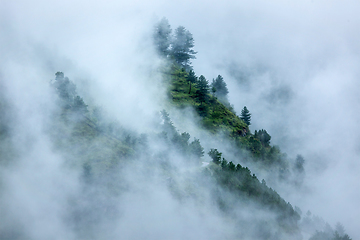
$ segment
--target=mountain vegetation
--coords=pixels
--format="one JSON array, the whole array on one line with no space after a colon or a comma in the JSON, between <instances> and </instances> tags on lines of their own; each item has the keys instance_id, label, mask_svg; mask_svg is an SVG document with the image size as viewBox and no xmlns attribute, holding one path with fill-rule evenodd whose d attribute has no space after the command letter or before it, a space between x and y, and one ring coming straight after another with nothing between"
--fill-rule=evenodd
<instances>
[{"instance_id":1,"label":"mountain vegetation","mask_svg":"<svg viewBox=\"0 0 360 240\"><path fill-rule=\"evenodd\" d=\"M58 107L51 115L51 121L46 131L50 138L53 150L65 159L66 165L81 171L81 183L89 197L85 200L81 198L70 199L71 206L66 218L78 233L80 239L105 239L97 232L99 228L96 220L100 218L113 219L117 209L110 200L126 192L132 191L131 184L124 180L125 170L131 166L131 171L139 171L150 178L157 175L178 202L194 201L200 205L209 195L212 203L224 218L238 226L238 239L302 239L302 228L303 224L301 212L284 199L272 188L268 186L265 180L261 180L245 165L249 164L267 171L280 181L287 182L295 182L294 187L301 185L301 180L305 175L304 158L299 154L293 164L278 147L271 145L271 136L265 129L250 131L251 114L245 105L239 117L227 98L229 91L223 77L219 74L210 84L204 75L197 76L191 64L191 59L195 59L194 40L191 33L182 26L177 27L173 36L170 24L164 17L155 27L153 36L154 47L167 64L162 73L170 106L179 110L191 107L200 119L200 127L214 138L221 138L230 143L234 154L225 158L226 154L218 151L218 146L205 150L199 139L186 132L179 132L173 122L167 110L162 109L156 114L157 122L153 124L151 132L139 133L125 128L100 107L87 104L78 93L76 84L61 72L56 72L50 86ZM15 144L10 141L11 127L9 120L11 116L10 106L4 97L0 95L0 153L1 165L6 161L15 161L17 157ZM337 231L318 229L311 236L310 240L329 239L351 239L339 226ZM240 213L244 209L249 209L252 214L250 219ZM184 166L188 171L186 175L182 173L179 166ZM0 232L0 238L9 234ZM205 163L207 157L212 160ZM308 223L312 221L309 217Z\"/></svg>"},{"instance_id":2,"label":"mountain vegetation","mask_svg":"<svg viewBox=\"0 0 360 240\"><path fill-rule=\"evenodd\" d=\"M218 75L210 84L203 75L197 77L190 63L179 61L175 55L170 54L170 67L166 73L169 86L169 98L176 107L181 108L192 106L201 119L202 127L212 133L215 137L223 134L228 137L228 140L232 141L237 153L245 160L257 163L260 167L268 169L276 169L279 178L283 181L289 181L291 174L295 175L294 179L295 185L301 185L304 174L304 158L300 155L298 155L291 170L290 163L285 154L281 152L279 148L270 144L271 137L265 129L257 130L252 134L249 128L251 121L251 112L244 106L239 117L237 116L227 97L228 92L227 86L222 76ZM254 173L252 176L250 171L247 167L243 167L239 164L235 165L232 161L228 162L217 149L213 148L208 153L213 162L205 169L209 174L216 179L219 185L233 194L239 194L239 196L249 198L280 213L277 219L278 223L288 232L294 232L298 231L298 223L300 216L298 212L294 210L290 203L286 203L275 191L267 187L264 180L260 183ZM324 237L324 232L318 231L309 239L350 239L348 235L344 233L340 234L336 231L333 231L329 225L326 237ZM194 46L192 37L188 37L191 41L190 47L186 49L189 55L188 59L193 58L196 52L192 50ZM226 199L220 199L222 209L232 208L226 204ZM165 21L167 26L170 26L165 18L160 21L160 23ZM160 36L155 34L155 38ZM187 40L183 40L185 45ZM244 155L245 152L250 155ZM189 36L193 36L189 32Z\"/></svg>"}]
</instances>

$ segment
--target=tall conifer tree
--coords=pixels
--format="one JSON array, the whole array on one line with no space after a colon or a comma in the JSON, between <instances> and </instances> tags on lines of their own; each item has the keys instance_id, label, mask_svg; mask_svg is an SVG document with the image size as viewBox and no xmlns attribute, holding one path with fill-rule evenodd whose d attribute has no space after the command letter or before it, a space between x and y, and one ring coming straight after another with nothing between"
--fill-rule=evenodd
<instances>
[{"instance_id":1,"label":"tall conifer tree","mask_svg":"<svg viewBox=\"0 0 360 240\"><path fill-rule=\"evenodd\" d=\"M172 30L167 18L162 18L159 23L156 24L153 35L153 39L157 52L162 56L167 57L169 53L171 40L171 34Z\"/></svg>"},{"instance_id":2,"label":"tall conifer tree","mask_svg":"<svg viewBox=\"0 0 360 240\"><path fill-rule=\"evenodd\" d=\"M241 116L240 118L248 125L252 124L250 123L251 119L251 115L249 111L245 105L241 112Z\"/></svg>"},{"instance_id":3,"label":"tall conifer tree","mask_svg":"<svg viewBox=\"0 0 360 240\"><path fill-rule=\"evenodd\" d=\"M194 44L194 40L192 35L185 27L181 26L179 26L175 31L174 37L171 46L171 54L175 61L187 69L191 69L190 63L191 65L190 59L196 59L195 54L197 53L193 50Z\"/></svg>"}]
</instances>

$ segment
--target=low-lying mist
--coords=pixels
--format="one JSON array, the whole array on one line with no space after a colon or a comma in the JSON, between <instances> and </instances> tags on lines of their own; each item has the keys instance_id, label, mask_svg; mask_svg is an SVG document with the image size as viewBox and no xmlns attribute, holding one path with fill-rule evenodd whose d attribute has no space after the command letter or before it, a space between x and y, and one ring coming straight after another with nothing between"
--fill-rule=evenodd
<instances>
[{"instance_id":1,"label":"low-lying mist","mask_svg":"<svg viewBox=\"0 0 360 240\"><path fill-rule=\"evenodd\" d=\"M286 238L272 221L278 217L273 211L234 196L223 190L193 162L189 163L189 158L157 135L163 126L160 111L165 108L179 133L186 132L190 134L189 142L199 138L205 153L202 161L211 162L207 152L212 148L218 148L227 160L247 166L261 180L262 178L288 202L302 209L302 226L306 225L307 210L320 216L332 226L341 221L350 236L357 238L358 203L360 199L358 179L359 163L358 129L359 90L359 36L357 32L359 3L349 1L340 3L319 1L300 3L245 1L215 3L182 1L170 2L161 1L123 2L101 4L96 2L66 1L55 3L44 1L27 2L20 1L0 2L0 108L1 112L0 207L0 236L4 239L247 239ZM294 188L292 184L280 183L255 165L242 161L247 156L238 156L225 138L211 138L208 133L198 126L199 119L193 109L173 110L167 102L166 88L160 69L166 69L166 62L157 56L150 38L154 23L165 15L173 26L184 25L194 35L197 58L193 60L194 71L210 80L221 74L228 85L230 102L238 115L246 105L252 114L251 131L265 129L272 136L271 143L279 146L293 163L299 153L305 160L305 177L301 186ZM78 142L83 129L77 124L84 119L63 114L53 84L57 71L63 72L77 86L76 91L88 106L91 115L96 109L102 112L107 126L117 126L110 131L122 133L118 140L108 136L95 138L98 133L94 130L88 141ZM133 153L117 141L127 142L147 143L141 154ZM224 205L237 206L230 210L220 208L219 199L224 200ZM114 146L119 152L111 152L105 146ZM313 232L301 232L306 240ZM89 164L85 159L90 156L93 163ZM327 225L319 220L320 229ZM294 233L294 240L302 234ZM104 154L105 161L96 152ZM119 156L127 161L118 161Z\"/></svg>"}]
</instances>

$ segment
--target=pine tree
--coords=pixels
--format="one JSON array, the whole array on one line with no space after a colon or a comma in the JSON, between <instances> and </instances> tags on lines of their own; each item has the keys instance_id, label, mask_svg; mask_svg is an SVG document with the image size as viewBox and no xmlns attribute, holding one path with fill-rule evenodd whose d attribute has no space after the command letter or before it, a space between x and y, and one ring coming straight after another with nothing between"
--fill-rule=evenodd
<instances>
[{"instance_id":1,"label":"pine tree","mask_svg":"<svg viewBox=\"0 0 360 240\"><path fill-rule=\"evenodd\" d=\"M268 147L270 144L271 137L267 132L267 131L263 129L258 131L256 131L256 129L254 134L257 139L259 139L262 144L266 147Z\"/></svg>"},{"instance_id":2,"label":"pine tree","mask_svg":"<svg viewBox=\"0 0 360 240\"><path fill-rule=\"evenodd\" d=\"M176 129L171 120L169 115L166 110L162 110L160 113L163 121L163 129L165 133L166 133L169 138L173 138L174 136L178 134Z\"/></svg>"},{"instance_id":3,"label":"pine tree","mask_svg":"<svg viewBox=\"0 0 360 240\"><path fill-rule=\"evenodd\" d=\"M215 96L215 93L221 102L228 102L227 97L227 95L229 92L227 88L227 86L221 75L218 75L218 77L212 81L211 87L215 89L214 90L213 92Z\"/></svg>"},{"instance_id":4,"label":"pine tree","mask_svg":"<svg viewBox=\"0 0 360 240\"><path fill-rule=\"evenodd\" d=\"M189 82L189 95L191 92L191 87L194 82L195 84L197 80L197 76L196 76L194 71L192 70L190 70L187 77L187 81Z\"/></svg>"},{"instance_id":5,"label":"pine tree","mask_svg":"<svg viewBox=\"0 0 360 240\"><path fill-rule=\"evenodd\" d=\"M172 30L167 18L162 18L159 23L156 24L153 35L153 39L155 47L158 53L162 56L167 57L169 53L171 40L171 34Z\"/></svg>"},{"instance_id":6,"label":"pine tree","mask_svg":"<svg viewBox=\"0 0 360 240\"><path fill-rule=\"evenodd\" d=\"M204 156L204 149L201 145L199 139L194 138L194 142L193 140L189 145L189 150L190 150L189 152L194 156L198 158L200 158Z\"/></svg>"},{"instance_id":7,"label":"pine tree","mask_svg":"<svg viewBox=\"0 0 360 240\"><path fill-rule=\"evenodd\" d=\"M211 149L208 153L208 154L212 159L215 164L220 164L221 162L221 158L222 154L220 151L219 153L217 149Z\"/></svg>"},{"instance_id":8,"label":"pine tree","mask_svg":"<svg viewBox=\"0 0 360 240\"><path fill-rule=\"evenodd\" d=\"M196 76L194 71L192 70L190 70L188 74L187 79L190 83L195 83L197 80L197 76Z\"/></svg>"},{"instance_id":9,"label":"pine tree","mask_svg":"<svg viewBox=\"0 0 360 240\"><path fill-rule=\"evenodd\" d=\"M241 116L240 118L248 125L252 124L250 123L251 119L251 115L249 111L245 105L241 112Z\"/></svg>"},{"instance_id":10,"label":"pine tree","mask_svg":"<svg viewBox=\"0 0 360 240\"><path fill-rule=\"evenodd\" d=\"M171 55L178 64L186 68L187 69L191 69L190 63L191 65L190 59L196 59L195 54L197 53L193 50L194 44L194 40L192 34L182 26L180 26L175 30L175 34L173 40L171 44Z\"/></svg>"},{"instance_id":11,"label":"pine tree","mask_svg":"<svg viewBox=\"0 0 360 240\"><path fill-rule=\"evenodd\" d=\"M198 88L197 93L196 91L198 101L202 104L203 103L207 102L209 97L208 95L209 93L209 86L208 82L204 76L202 75L201 75L198 80L196 84L197 88Z\"/></svg>"}]
</instances>

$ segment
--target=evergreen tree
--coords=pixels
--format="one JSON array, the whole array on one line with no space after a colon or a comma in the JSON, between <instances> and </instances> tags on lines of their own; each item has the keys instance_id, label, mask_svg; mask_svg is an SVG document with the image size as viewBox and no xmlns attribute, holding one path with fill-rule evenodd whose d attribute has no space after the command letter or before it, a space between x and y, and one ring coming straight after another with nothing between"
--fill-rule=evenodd
<instances>
[{"instance_id":1,"label":"evergreen tree","mask_svg":"<svg viewBox=\"0 0 360 240\"><path fill-rule=\"evenodd\" d=\"M194 71L192 70L190 70L187 77L187 81L189 82L189 95L191 92L191 87L194 82L195 84L197 80L197 76L196 76Z\"/></svg>"},{"instance_id":2,"label":"evergreen tree","mask_svg":"<svg viewBox=\"0 0 360 240\"><path fill-rule=\"evenodd\" d=\"M163 18L156 24L153 35L153 39L155 47L157 51L160 55L165 57L168 56L170 48L171 38L171 34L172 30L170 25L167 19Z\"/></svg>"},{"instance_id":3,"label":"evergreen tree","mask_svg":"<svg viewBox=\"0 0 360 240\"><path fill-rule=\"evenodd\" d=\"M219 164L220 164L221 160L222 153L220 151L219 153L217 149L211 149L208 153L208 154L212 159L214 163Z\"/></svg>"},{"instance_id":4,"label":"evergreen tree","mask_svg":"<svg viewBox=\"0 0 360 240\"><path fill-rule=\"evenodd\" d=\"M172 141L177 147L179 149L182 151L186 151L187 148L189 144L190 134L186 132L181 133L183 134L175 134L172 139Z\"/></svg>"},{"instance_id":5,"label":"evergreen tree","mask_svg":"<svg viewBox=\"0 0 360 240\"><path fill-rule=\"evenodd\" d=\"M163 129L164 131L167 135L169 137L172 139L175 135L178 135L178 133L176 129L173 124L173 123L170 118L169 115L166 110L162 110L160 113L163 121Z\"/></svg>"},{"instance_id":6,"label":"evergreen tree","mask_svg":"<svg viewBox=\"0 0 360 240\"><path fill-rule=\"evenodd\" d=\"M193 50L194 44L194 40L192 34L182 26L180 26L175 30L175 34L171 45L171 55L178 64L181 65L187 69L191 69L190 63L191 65L190 59L196 59L195 54L197 53Z\"/></svg>"},{"instance_id":7,"label":"evergreen tree","mask_svg":"<svg viewBox=\"0 0 360 240\"><path fill-rule=\"evenodd\" d=\"M241 112L241 116L240 118L248 125L252 124L250 123L251 119L251 115L249 111L245 105Z\"/></svg>"},{"instance_id":8,"label":"evergreen tree","mask_svg":"<svg viewBox=\"0 0 360 240\"><path fill-rule=\"evenodd\" d=\"M215 89L215 91L212 90L216 96L217 97L218 97L220 101L224 102L228 102L227 97L227 95L229 92L227 88L227 86L221 75L218 75L218 77L212 81L211 86L211 87Z\"/></svg>"},{"instance_id":9,"label":"evergreen tree","mask_svg":"<svg viewBox=\"0 0 360 240\"><path fill-rule=\"evenodd\" d=\"M201 75L198 80L196 84L197 88L198 88L197 93L196 91L198 101L202 104L203 103L207 102L209 97L208 95L209 93L209 86L208 82L204 76L202 75Z\"/></svg>"},{"instance_id":10,"label":"evergreen tree","mask_svg":"<svg viewBox=\"0 0 360 240\"><path fill-rule=\"evenodd\" d=\"M271 137L267 132L267 131L263 129L258 131L257 132L256 130L254 134L256 138L260 140L260 142L264 145L262 146L268 147L270 144Z\"/></svg>"},{"instance_id":11,"label":"evergreen tree","mask_svg":"<svg viewBox=\"0 0 360 240\"><path fill-rule=\"evenodd\" d=\"M211 88L211 92L214 97L216 96L216 91L217 91L215 87L212 86Z\"/></svg>"},{"instance_id":12,"label":"evergreen tree","mask_svg":"<svg viewBox=\"0 0 360 240\"><path fill-rule=\"evenodd\" d=\"M234 172L236 169L236 168L235 164L231 161L230 161L227 167L228 169L229 170Z\"/></svg>"},{"instance_id":13,"label":"evergreen tree","mask_svg":"<svg viewBox=\"0 0 360 240\"><path fill-rule=\"evenodd\" d=\"M189 145L189 149L191 154L196 157L201 158L203 155L204 157L204 149L201 145L199 139L194 138L194 142L193 140Z\"/></svg>"},{"instance_id":14,"label":"evergreen tree","mask_svg":"<svg viewBox=\"0 0 360 240\"><path fill-rule=\"evenodd\" d=\"M190 70L187 77L187 81L189 81L191 83L196 83L197 80L197 76L196 76L194 71L192 70Z\"/></svg>"}]
</instances>

